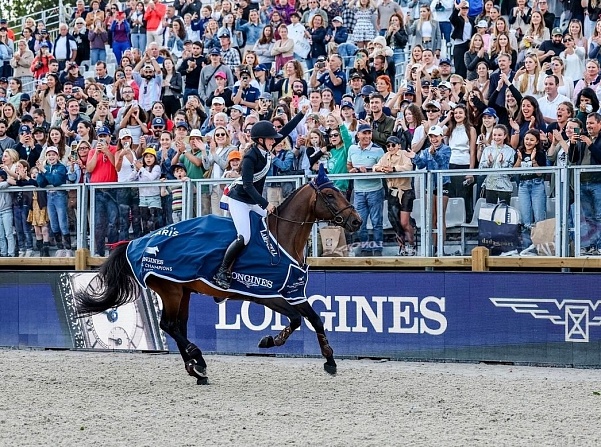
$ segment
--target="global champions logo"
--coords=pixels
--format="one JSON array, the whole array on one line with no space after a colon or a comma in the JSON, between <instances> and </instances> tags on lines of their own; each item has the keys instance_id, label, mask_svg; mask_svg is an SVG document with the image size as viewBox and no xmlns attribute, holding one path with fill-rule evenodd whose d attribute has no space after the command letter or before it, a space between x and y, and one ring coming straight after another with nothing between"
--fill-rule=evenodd
<instances>
[{"instance_id":1,"label":"global champions logo","mask_svg":"<svg viewBox=\"0 0 601 447\"><path fill-rule=\"evenodd\" d=\"M601 305L601 300L594 301L590 300L564 299L566 300L548 299L490 298L491 302L497 307L501 307L510 308L517 313L527 313L537 319L546 319L557 325L563 325L565 329L565 341L570 342L589 342L589 327L601 326Z\"/></svg>"}]
</instances>

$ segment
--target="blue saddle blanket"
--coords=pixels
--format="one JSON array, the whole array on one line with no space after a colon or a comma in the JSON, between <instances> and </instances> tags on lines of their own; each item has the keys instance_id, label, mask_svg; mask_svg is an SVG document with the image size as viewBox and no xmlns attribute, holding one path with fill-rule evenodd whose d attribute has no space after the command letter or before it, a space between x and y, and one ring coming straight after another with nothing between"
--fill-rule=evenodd
<instances>
[{"instance_id":1,"label":"blue saddle blanket","mask_svg":"<svg viewBox=\"0 0 601 447\"><path fill-rule=\"evenodd\" d=\"M152 275L176 282L185 282L200 280L212 285L212 279L223 259L226 249L236 236L236 232L232 219L209 215L167 226L130 242L127 249L127 259L138 282L145 288L147 278ZM292 303L299 303L306 300L305 290L308 273L308 266L301 266L284 250L278 246L277 242L266 226L266 219L251 211L251 221L252 235L251 240L239 256L232 269L232 281L230 291L261 298L284 297Z\"/></svg>"}]
</instances>

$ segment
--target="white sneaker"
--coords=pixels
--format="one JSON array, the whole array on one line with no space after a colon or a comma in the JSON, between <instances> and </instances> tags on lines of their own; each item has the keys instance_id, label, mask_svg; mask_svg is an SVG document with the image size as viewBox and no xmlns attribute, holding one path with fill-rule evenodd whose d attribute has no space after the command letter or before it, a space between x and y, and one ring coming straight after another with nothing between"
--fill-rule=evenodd
<instances>
[{"instance_id":1,"label":"white sneaker","mask_svg":"<svg viewBox=\"0 0 601 447\"><path fill-rule=\"evenodd\" d=\"M500 256L506 257L509 256L514 256L518 254L518 251L516 250L510 250L512 251L505 252L500 254Z\"/></svg>"},{"instance_id":2,"label":"white sneaker","mask_svg":"<svg viewBox=\"0 0 601 447\"><path fill-rule=\"evenodd\" d=\"M25 255L25 251L23 250L19 250L18 255L18 257L24 257Z\"/></svg>"},{"instance_id":3,"label":"white sneaker","mask_svg":"<svg viewBox=\"0 0 601 447\"><path fill-rule=\"evenodd\" d=\"M27 249L25 252L25 257L32 257L33 255L33 249Z\"/></svg>"},{"instance_id":4,"label":"white sneaker","mask_svg":"<svg viewBox=\"0 0 601 447\"><path fill-rule=\"evenodd\" d=\"M538 256L538 252L534 244L531 244L530 246L520 252L520 256Z\"/></svg>"},{"instance_id":5,"label":"white sneaker","mask_svg":"<svg viewBox=\"0 0 601 447\"><path fill-rule=\"evenodd\" d=\"M406 245L405 248L405 256L416 256L417 251L416 250L414 246L410 245Z\"/></svg>"},{"instance_id":6,"label":"white sneaker","mask_svg":"<svg viewBox=\"0 0 601 447\"><path fill-rule=\"evenodd\" d=\"M74 253L71 249L67 249L66 251L65 249L65 257L74 257Z\"/></svg>"},{"instance_id":7,"label":"white sneaker","mask_svg":"<svg viewBox=\"0 0 601 447\"><path fill-rule=\"evenodd\" d=\"M55 253L55 257L65 257L65 250L63 249L58 249Z\"/></svg>"}]
</instances>

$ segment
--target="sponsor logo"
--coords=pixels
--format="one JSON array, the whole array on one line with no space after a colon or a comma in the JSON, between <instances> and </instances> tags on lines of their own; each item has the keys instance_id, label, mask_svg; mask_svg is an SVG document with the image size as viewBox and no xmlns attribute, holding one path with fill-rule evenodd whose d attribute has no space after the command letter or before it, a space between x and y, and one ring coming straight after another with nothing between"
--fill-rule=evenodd
<instances>
[{"instance_id":1,"label":"sponsor logo","mask_svg":"<svg viewBox=\"0 0 601 447\"><path fill-rule=\"evenodd\" d=\"M374 296L330 296L314 295L309 298L309 302L324 321L324 327L328 332L410 334L425 334L435 336L444 334L447 328L447 320L445 314L446 301L445 297L428 296L424 297ZM250 302L243 302L239 311L228 310L229 303L218 307L218 322L215 327L220 330L237 330L244 328L254 331L261 331L269 328L275 331L281 331L285 326L286 319L279 314L263 306L253 306L251 311ZM313 329L307 322L307 328Z\"/></svg>"},{"instance_id":2,"label":"sponsor logo","mask_svg":"<svg viewBox=\"0 0 601 447\"><path fill-rule=\"evenodd\" d=\"M526 313L537 319L546 319L556 325L564 326L565 342L589 342L589 327L601 326L601 313L597 312L601 309L601 300L588 300L568 299L562 300L552 299L490 298L490 301L497 307L511 308L515 313Z\"/></svg>"},{"instance_id":3,"label":"sponsor logo","mask_svg":"<svg viewBox=\"0 0 601 447\"><path fill-rule=\"evenodd\" d=\"M268 229L262 229L260 232L261 237L272 257L274 257L278 255L278 254L270 239Z\"/></svg>"},{"instance_id":4,"label":"sponsor logo","mask_svg":"<svg viewBox=\"0 0 601 447\"><path fill-rule=\"evenodd\" d=\"M249 289L257 287L272 288L273 286L273 281L263 278L251 275L236 272L232 272L232 279L233 279L242 284Z\"/></svg>"},{"instance_id":5,"label":"sponsor logo","mask_svg":"<svg viewBox=\"0 0 601 447\"><path fill-rule=\"evenodd\" d=\"M165 236L170 237L177 236L180 234L175 226L170 226L168 227L162 228L153 233L153 236Z\"/></svg>"},{"instance_id":6,"label":"sponsor logo","mask_svg":"<svg viewBox=\"0 0 601 447\"><path fill-rule=\"evenodd\" d=\"M149 254L155 256L159 253L159 249L158 246L153 246L155 247L147 247L144 251L144 252Z\"/></svg>"}]
</instances>

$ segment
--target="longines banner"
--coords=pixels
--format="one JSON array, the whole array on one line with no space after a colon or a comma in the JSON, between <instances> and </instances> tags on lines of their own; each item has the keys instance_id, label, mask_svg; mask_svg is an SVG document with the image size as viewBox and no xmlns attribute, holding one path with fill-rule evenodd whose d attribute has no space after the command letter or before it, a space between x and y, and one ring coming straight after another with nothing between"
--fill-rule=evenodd
<instances>
[{"instance_id":1,"label":"longines banner","mask_svg":"<svg viewBox=\"0 0 601 447\"><path fill-rule=\"evenodd\" d=\"M601 367L601 300L598 287L600 274L576 274L401 272L326 272L312 271L309 276L307 291L314 308L323 317L331 345L339 356L377 357L403 359L515 362ZM94 273L1 272L0 277L0 346L82 349L170 350L177 351L174 342L159 329L161 302L152 292L144 292L136 302L86 319L77 318L72 300L73 290L93 281ZM288 340L285 346L265 352L256 347L263 335L278 333L288 323L284 317L258 305L240 302L227 302L217 305L210 297L194 296L191 305L188 336L205 352L230 353L264 353L288 355L320 355L315 334L305 323Z\"/></svg>"}]
</instances>

